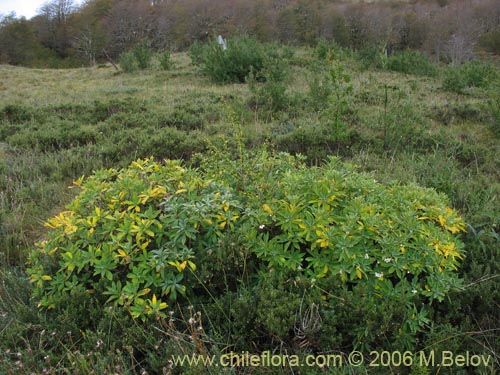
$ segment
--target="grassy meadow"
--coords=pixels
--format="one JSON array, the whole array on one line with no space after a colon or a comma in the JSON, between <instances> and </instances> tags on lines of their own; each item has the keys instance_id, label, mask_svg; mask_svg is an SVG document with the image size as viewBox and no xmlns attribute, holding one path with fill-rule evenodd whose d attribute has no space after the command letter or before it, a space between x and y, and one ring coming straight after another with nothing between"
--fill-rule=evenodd
<instances>
[{"instance_id":1,"label":"grassy meadow","mask_svg":"<svg viewBox=\"0 0 500 375\"><path fill-rule=\"evenodd\" d=\"M431 321L418 339L417 348L481 351L492 356L491 365L483 368L438 369L415 368L382 370L363 368L364 373L461 374L493 374L500 366L500 277L500 170L499 75L486 85L469 85L459 90L447 89L446 80L452 67L435 65L430 74L414 74L366 65L357 54L337 51L332 60L321 59L314 48L299 48L284 64L289 71L278 107L261 100L272 89L261 82L243 83L215 84L194 65L187 53L172 53L172 68L162 71L155 59L151 68L133 73L118 71L108 64L89 68L56 70L36 69L0 65L0 373L62 373L75 374L106 373L113 374L172 373L165 356L154 351L165 343L157 331L135 322L129 325L125 317L108 318L100 325L89 324L96 307L91 304L71 307L54 316L37 309L25 271L28 250L47 236L46 220L62 211L79 191L70 187L75 179L103 168L121 168L140 158L181 159L196 166L196 154L222 150L236 157L241 147L305 155L307 165L321 165L329 155L337 156L383 183L417 184L444 193L466 222L467 232L461 235L466 256L457 272L464 281L462 290L452 292L440 303L433 303ZM287 373L288 369L233 369L227 373ZM79 334L79 325L89 327L85 334ZM339 373L357 373L352 369L338 369ZM206 370L194 373L217 373Z\"/></svg>"}]
</instances>

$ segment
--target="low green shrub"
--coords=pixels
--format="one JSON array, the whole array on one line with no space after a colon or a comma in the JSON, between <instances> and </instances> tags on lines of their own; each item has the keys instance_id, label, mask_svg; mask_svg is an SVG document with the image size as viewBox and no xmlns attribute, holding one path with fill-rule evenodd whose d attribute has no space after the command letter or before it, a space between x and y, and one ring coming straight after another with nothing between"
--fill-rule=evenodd
<instances>
[{"instance_id":1,"label":"low green shrub","mask_svg":"<svg viewBox=\"0 0 500 375\"><path fill-rule=\"evenodd\" d=\"M314 72L309 80L309 91L307 97L308 108L314 110L318 116L318 120L321 125L307 124L277 139L278 144L286 145L287 139L290 143L287 148L291 153L299 152L315 160L322 160L326 156L350 143L355 133L348 125L351 121L354 114L353 107L353 89L350 75L342 64L336 61L331 61L327 73L320 67Z\"/></svg>"},{"instance_id":2,"label":"low green shrub","mask_svg":"<svg viewBox=\"0 0 500 375\"><path fill-rule=\"evenodd\" d=\"M119 60L119 64L122 70L127 73L131 73L137 71L139 67L138 66L137 60L132 52L125 52L120 55Z\"/></svg>"},{"instance_id":3,"label":"low green shrub","mask_svg":"<svg viewBox=\"0 0 500 375\"><path fill-rule=\"evenodd\" d=\"M345 57L350 56L350 51L347 50L341 47L335 40L319 39L316 46L314 50L314 54L317 59L322 60L326 60L330 61L334 59L339 60L343 60Z\"/></svg>"},{"instance_id":4,"label":"low green shrub","mask_svg":"<svg viewBox=\"0 0 500 375\"><path fill-rule=\"evenodd\" d=\"M351 77L343 64L333 61L331 64L327 77L325 79L325 84L330 92L330 93L327 97L329 102L325 112L330 124L336 129L339 130L345 127L345 123L344 119L347 113L351 111L351 104L353 89L351 82Z\"/></svg>"},{"instance_id":5,"label":"low green shrub","mask_svg":"<svg viewBox=\"0 0 500 375\"><path fill-rule=\"evenodd\" d=\"M211 121L218 118L220 115L215 108L215 103L209 101L193 97L190 101L187 101L174 105L170 112L165 115L161 122L160 126L172 126L182 130L188 130L203 129L204 126Z\"/></svg>"},{"instance_id":6,"label":"low green shrub","mask_svg":"<svg viewBox=\"0 0 500 375\"><path fill-rule=\"evenodd\" d=\"M115 115L123 112L128 113L143 113L147 110L144 104L139 101L137 101L130 97L122 99L116 99L101 101L97 100L93 102L93 106L88 119L84 115L83 119L88 122L93 123L97 123L105 121ZM80 116L79 119L82 119Z\"/></svg>"},{"instance_id":7,"label":"low green shrub","mask_svg":"<svg viewBox=\"0 0 500 375\"><path fill-rule=\"evenodd\" d=\"M437 73L437 68L429 59L426 55L420 52L411 50L405 50L407 51L398 52L390 56L387 61L387 69L389 70L407 74L411 74L421 76L435 76Z\"/></svg>"},{"instance_id":8,"label":"low green shrub","mask_svg":"<svg viewBox=\"0 0 500 375\"><path fill-rule=\"evenodd\" d=\"M138 70L143 70L148 69L151 65L152 55L152 51L145 42L138 44L135 48L130 51L122 53L119 58L119 64L122 70L127 73L132 73Z\"/></svg>"},{"instance_id":9,"label":"low green shrub","mask_svg":"<svg viewBox=\"0 0 500 375\"><path fill-rule=\"evenodd\" d=\"M273 156L264 152L234 160L222 153L197 157L198 170L170 160L160 164L150 159L136 161L127 168L100 170L88 178L75 181L82 191L65 211L47 221L50 235L31 252L29 273L34 286L34 296L44 308L57 308L69 293L88 293L105 307L126 308L134 318L163 317L170 302L200 303L218 311L230 326L220 329L231 334L230 312L219 302L228 293L261 288L262 283L288 285L290 279L302 287L280 297L287 303L287 295L296 300L307 290L312 289L308 304L322 306L315 314L327 314L337 308L339 293L357 304L361 314L370 311L377 316L384 313L383 305L392 306L399 329L394 331L394 322L385 328L395 333L393 339L409 347L413 345L415 336L426 324L426 306L433 300L441 301L450 290L461 286L455 270L463 256L462 245L455 235L464 230L464 224L454 211L447 207L446 198L434 191L413 186L384 186L332 158L322 167L308 168L298 159L285 154ZM357 319L353 324L353 342L368 347L377 343L377 337L366 330ZM256 312L263 331L274 325L278 315L269 311L278 308L274 304ZM289 335L290 331L280 326L278 331L267 335ZM293 323L287 312L286 325L293 331ZM271 343L264 336L262 348Z\"/></svg>"},{"instance_id":10,"label":"low green shrub","mask_svg":"<svg viewBox=\"0 0 500 375\"><path fill-rule=\"evenodd\" d=\"M204 152L207 148L208 143L212 141L212 138L197 130L188 132L169 127L167 127L155 131L155 137L152 139L146 136L141 137L139 147L141 155L157 155L158 158L170 158L168 159L179 158L185 160L189 160L193 154Z\"/></svg>"},{"instance_id":11,"label":"low green shrub","mask_svg":"<svg viewBox=\"0 0 500 375\"><path fill-rule=\"evenodd\" d=\"M307 99L310 105L311 109L317 112L325 110L328 106L329 102L329 98L331 94L331 88L329 84L329 79L328 75L322 75L320 72L316 71L309 76L308 85L309 89Z\"/></svg>"},{"instance_id":12,"label":"low green shrub","mask_svg":"<svg viewBox=\"0 0 500 375\"><path fill-rule=\"evenodd\" d=\"M34 111L30 108L24 107L26 106L11 104L13 105L7 105L2 108L0 112L0 121L4 121L8 122L12 124L20 124L24 122L30 121L35 115Z\"/></svg>"},{"instance_id":13,"label":"low green shrub","mask_svg":"<svg viewBox=\"0 0 500 375\"><path fill-rule=\"evenodd\" d=\"M167 71L165 70L170 70L172 67L172 60L170 51L164 51L159 57L159 61L161 69Z\"/></svg>"},{"instance_id":14,"label":"low green shrub","mask_svg":"<svg viewBox=\"0 0 500 375\"><path fill-rule=\"evenodd\" d=\"M170 354L182 354L182 345L172 340L165 342L165 336L161 331L162 326L142 325L130 321L130 317L126 312L115 309L102 309L102 305L88 293L75 291L66 295L59 306L41 314L31 296L32 288L26 275L18 270L6 271L2 269L0 275L2 282L0 286L0 360L0 370L1 374L22 373L45 373L64 374L79 371L86 373L115 373L140 374L146 371L159 374L167 364L165 351ZM186 326L178 316L170 316L180 331ZM184 338L181 331L175 333ZM165 350L157 350L160 346Z\"/></svg>"},{"instance_id":15,"label":"low green shrub","mask_svg":"<svg viewBox=\"0 0 500 375\"><path fill-rule=\"evenodd\" d=\"M68 121L60 120L55 120L52 124L45 126L39 130L28 129L23 129L8 138L8 142L12 145L24 148L31 148L45 152L56 151L75 147L83 145L95 143L98 136L97 132L93 129L78 125Z\"/></svg>"},{"instance_id":16,"label":"low green shrub","mask_svg":"<svg viewBox=\"0 0 500 375\"><path fill-rule=\"evenodd\" d=\"M348 124L353 113L352 97L353 89L350 75L346 70L344 65L336 61L329 62L329 68L326 73L321 66L315 68L309 80L309 91L307 97L308 108L314 110L319 116L319 120L323 125L320 134L329 133L320 143L331 144L324 152L328 152L332 150L332 146L336 143L335 149L348 139L351 132L348 128ZM297 135L301 134L305 136L314 127L308 126L310 128L295 134ZM312 149L318 143L313 140L318 137L310 134L313 138L306 142L312 141L311 145ZM309 150L305 154L310 155Z\"/></svg>"},{"instance_id":17,"label":"low green shrub","mask_svg":"<svg viewBox=\"0 0 500 375\"><path fill-rule=\"evenodd\" d=\"M192 64L196 66L200 66L203 62L203 57L205 46L205 44L197 40L191 44L191 45L188 51L188 54L191 60Z\"/></svg>"},{"instance_id":18,"label":"low green shrub","mask_svg":"<svg viewBox=\"0 0 500 375\"><path fill-rule=\"evenodd\" d=\"M348 142L350 135L343 129L337 129L337 130L325 123L321 124L306 122L308 123L289 121L273 127L273 141L278 150L290 153L296 155L298 154L306 156L309 162L314 163L319 163L328 158L328 156L337 152L344 146L343 141Z\"/></svg>"},{"instance_id":19,"label":"low green shrub","mask_svg":"<svg viewBox=\"0 0 500 375\"><path fill-rule=\"evenodd\" d=\"M316 57L322 60L329 58L329 56L337 47L335 41L329 41L325 39L319 39L315 48L314 53Z\"/></svg>"},{"instance_id":20,"label":"low green shrub","mask_svg":"<svg viewBox=\"0 0 500 375\"><path fill-rule=\"evenodd\" d=\"M427 130L431 127L431 123L427 117L423 116L421 112L417 110L414 103L410 101L402 100L398 98L392 99L391 95L396 97L397 93L393 94L388 90L388 101L387 108L380 116L380 128L382 134L384 149L415 150L424 150L431 149L435 146L436 140L429 136Z\"/></svg>"},{"instance_id":21,"label":"low green shrub","mask_svg":"<svg viewBox=\"0 0 500 375\"><path fill-rule=\"evenodd\" d=\"M144 42L139 44L134 48L132 52L134 56L137 63L137 65L140 70L144 70L150 67L152 58L152 54L151 50L148 45Z\"/></svg>"},{"instance_id":22,"label":"low green shrub","mask_svg":"<svg viewBox=\"0 0 500 375\"><path fill-rule=\"evenodd\" d=\"M488 104L491 116L491 128L494 133L498 136L500 136L500 92L498 89L491 92L490 97ZM500 89L500 84L498 86Z\"/></svg>"},{"instance_id":23,"label":"low green shrub","mask_svg":"<svg viewBox=\"0 0 500 375\"><path fill-rule=\"evenodd\" d=\"M289 105L290 99L286 92L288 87L288 82L291 71L286 59L278 57L267 57L261 71L257 72L251 71L247 80L252 96L250 100L251 106L257 108L273 113L286 109Z\"/></svg>"},{"instance_id":24,"label":"low green shrub","mask_svg":"<svg viewBox=\"0 0 500 375\"><path fill-rule=\"evenodd\" d=\"M356 55L357 59L360 63L363 69L367 69L371 68L378 69L386 69L388 61L387 52L384 46L371 45L364 48L358 51Z\"/></svg>"},{"instance_id":25,"label":"low green shrub","mask_svg":"<svg viewBox=\"0 0 500 375\"><path fill-rule=\"evenodd\" d=\"M467 89L474 88L488 88L493 83L500 78L500 74L497 67L494 64L475 60L459 66L451 66L446 70L443 81L443 89L453 92L463 94Z\"/></svg>"},{"instance_id":26,"label":"low green shrub","mask_svg":"<svg viewBox=\"0 0 500 375\"><path fill-rule=\"evenodd\" d=\"M500 29L498 29L486 33L481 36L479 42L482 47L489 51L498 55L500 54Z\"/></svg>"},{"instance_id":27,"label":"low green shrub","mask_svg":"<svg viewBox=\"0 0 500 375\"><path fill-rule=\"evenodd\" d=\"M458 93L463 93L468 86L466 77L460 69L454 68L449 68L446 72L443 81L443 88L447 91Z\"/></svg>"},{"instance_id":28,"label":"low green shrub","mask_svg":"<svg viewBox=\"0 0 500 375\"><path fill-rule=\"evenodd\" d=\"M477 123L484 123L487 119L487 115L484 110L483 106L478 103L471 103L460 101L455 102L448 102L439 106L435 106L432 110L431 116L445 125L449 125L455 122L456 120L461 121L469 121Z\"/></svg>"}]
</instances>

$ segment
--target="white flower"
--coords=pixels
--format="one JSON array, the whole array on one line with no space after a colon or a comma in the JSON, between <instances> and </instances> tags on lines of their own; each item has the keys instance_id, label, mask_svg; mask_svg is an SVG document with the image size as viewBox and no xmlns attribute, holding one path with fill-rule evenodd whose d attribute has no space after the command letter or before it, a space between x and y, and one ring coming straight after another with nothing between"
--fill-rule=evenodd
<instances>
[{"instance_id":1,"label":"white flower","mask_svg":"<svg viewBox=\"0 0 500 375\"><path fill-rule=\"evenodd\" d=\"M366 253L364 257L365 259L369 259L369 255Z\"/></svg>"},{"instance_id":2,"label":"white flower","mask_svg":"<svg viewBox=\"0 0 500 375\"><path fill-rule=\"evenodd\" d=\"M383 260L387 263L390 263L392 260L392 258L388 257Z\"/></svg>"},{"instance_id":3,"label":"white flower","mask_svg":"<svg viewBox=\"0 0 500 375\"><path fill-rule=\"evenodd\" d=\"M416 294L417 292L416 288L415 290L414 288L412 291L413 294Z\"/></svg>"},{"instance_id":4,"label":"white flower","mask_svg":"<svg viewBox=\"0 0 500 375\"><path fill-rule=\"evenodd\" d=\"M259 225L259 229L261 230L265 228L265 225L263 224L261 225Z\"/></svg>"},{"instance_id":5,"label":"white flower","mask_svg":"<svg viewBox=\"0 0 500 375\"><path fill-rule=\"evenodd\" d=\"M382 272L378 273L380 272L375 272L375 276L378 278L382 278L384 275Z\"/></svg>"}]
</instances>

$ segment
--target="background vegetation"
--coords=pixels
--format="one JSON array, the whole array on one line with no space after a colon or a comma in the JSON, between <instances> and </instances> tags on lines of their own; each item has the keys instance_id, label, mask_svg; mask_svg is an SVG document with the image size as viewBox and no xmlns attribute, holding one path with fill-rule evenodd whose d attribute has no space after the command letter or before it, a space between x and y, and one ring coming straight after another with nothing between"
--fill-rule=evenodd
<instances>
[{"instance_id":1,"label":"background vegetation","mask_svg":"<svg viewBox=\"0 0 500 375\"><path fill-rule=\"evenodd\" d=\"M109 59L118 60L119 56L145 43L154 51L173 51L186 50L195 42L212 40L220 34L226 38L235 35L252 35L262 42L278 42L295 45L315 45L318 39L333 40L341 46L355 50L375 49L387 56L407 49L418 50L438 61L461 64L477 56L481 47L481 53L499 53L500 17L500 6L497 0L466 1L460 0L383 1L360 2L321 0L261 0L250 2L243 0L189 0L185 1L167 0L88 0L78 7L73 0L49 0L40 10L38 15L29 20L11 14L0 16L0 62L24 66L57 68L62 67L94 66L99 61Z\"/></svg>"},{"instance_id":2,"label":"background vegetation","mask_svg":"<svg viewBox=\"0 0 500 375\"><path fill-rule=\"evenodd\" d=\"M416 30L428 35L441 27L438 14L460 14L457 4L394 5L391 22L415 22L411 28L397 29L397 36L407 42L399 48L375 38L363 45L366 16L372 21L385 5L340 7L325 3L336 37L299 31L321 23L318 14L306 12L317 2L286 2L275 8L263 1L250 36L228 38L228 47L237 47L243 73L233 74L235 65L223 58L213 37L226 29L213 26L207 36L170 44L161 38L183 38L185 34L172 26L170 34L149 34L127 41L125 32L113 34L122 41L102 42L89 67L63 70L37 69L0 65L0 231L2 250L0 273L0 373L209 373L215 369L180 366L171 369L170 354L219 354L225 350L273 350L278 353L347 353L353 349L451 351L491 355L491 365L483 368L344 368L336 372L432 374L494 374L499 365L499 233L500 75L497 61L476 47L466 59L448 52L447 42L434 50L427 49L429 41L416 38ZM447 272L428 290L431 267L417 277L401 277L392 262L406 260L417 242L408 232L417 227L450 244L445 248L434 242L429 250L446 256ZM324 259L321 254L340 234L317 228L308 235L296 220L322 222L329 206L340 222L364 244L343 244L364 259L366 246L382 263L353 264L349 259ZM87 25L109 32L113 13L126 6L156 12L171 4L169 20L197 2L180 4L94 1L68 13L72 29L93 9L107 15ZM39 46L39 32L33 32L32 45L23 47L21 56L34 56L17 64L61 67L90 63L72 52L61 56L65 43ZM367 206L391 211L406 242L383 243L361 225L383 225ZM140 231L146 247L92 249L121 235L137 237ZM232 373L325 373L321 368L230 368ZM319 202L332 186L320 183L323 175L341 183L336 188L342 210ZM418 224L398 203L407 208L417 198L433 207ZM146 272L142 258L149 254L167 266L164 277ZM0 38L20 25L31 29L42 15L31 20L4 19ZM126 216L118 230L106 210L121 200ZM433 8L433 22L419 26L419 10ZM495 9L495 2L476 3L474 15ZM234 3L232 9L239 23L246 19L241 12L248 3ZM167 236L153 223L174 218ZM331 264L351 267L345 281ZM269 14L280 15L280 24L263 22ZM119 64L119 70L105 62L105 53ZM383 300L370 292L378 286L383 288ZM171 52L195 41L188 52ZM272 41L276 38L302 46L287 46ZM260 51L258 63L245 49ZM75 223L69 211L79 212L82 220ZM454 214L463 216L465 233ZM180 258L168 248L184 249ZM290 218L292 203L301 208ZM342 19L352 32L341 31ZM417 275L419 258L410 270ZM287 241L296 252L285 251ZM53 309L39 309L38 302ZM182 159L171 164L163 159Z\"/></svg>"}]
</instances>

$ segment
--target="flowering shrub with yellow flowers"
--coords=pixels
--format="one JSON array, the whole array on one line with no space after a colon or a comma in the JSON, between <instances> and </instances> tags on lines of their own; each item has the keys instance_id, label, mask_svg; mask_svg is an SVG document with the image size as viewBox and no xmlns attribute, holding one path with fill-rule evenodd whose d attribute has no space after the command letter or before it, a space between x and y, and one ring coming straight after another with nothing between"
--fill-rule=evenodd
<instances>
[{"instance_id":1,"label":"flowering shrub with yellow flowers","mask_svg":"<svg viewBox=\"0 0 500 375\"><path fill-rule=\"evenodd\" d=\"M458 214L448 206L447 198L433 190L411 185L383 185L334 158L317 167L307 167L300 157L262 152L250 155L245 153L235 159L221 153L194 157L191 168L176 161L139 160L122 170L101 170L89 177L74 182L81 191L65 211L47 221L48 238L38 244L31 253L29 273L41 306L54 307L63 295L84 291L102 301L104 307L112 305L126 308L134 318L163 317L169 303L216 300L226 293L257 288L269 277L297 283L318 291L317 296L323 304L335 304L338 284L362 298L367 307L394 301L408 312L402 324L407 332L416 333L427 321L422 306L436 300L440 302L450 290L461 286L456 270L464 256L464 250L458 236L466 227ZM218 302L216 308L224 310L223 304Z\"/></svg>"}]
</instances>

